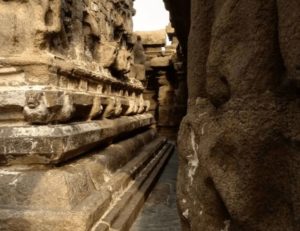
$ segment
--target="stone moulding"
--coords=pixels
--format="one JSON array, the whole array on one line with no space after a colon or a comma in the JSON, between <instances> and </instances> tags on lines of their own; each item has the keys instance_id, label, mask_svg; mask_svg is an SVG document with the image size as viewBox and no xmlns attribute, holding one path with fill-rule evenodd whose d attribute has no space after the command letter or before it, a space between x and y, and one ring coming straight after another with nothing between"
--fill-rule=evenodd
<instances>
[{"instance_id":1,"label":"stone moulding","mask_svg":"<svg viewBox=\"0 0 300 231\"><path fill-rule=\"evenodd\" d=\"M97 81L93 83L105 83L123 87L133 91L138 91L142 92L144 88L140 81L136 80L133 80L134 82L127 80L120 80L112 76L109 70L102 67L93 62L89 63L77 62L63 59L53 56L37 57L33 57L29 60L26 60L23 56L10 58L8 57L0 57L0 75L7 74L18 73L22 71L27 74L24 79L23 84L27 85L31 83L37 83L43 85L59 86L59 84L64 85L62 82L58 83L57 81L61 76L66 77L65 82L65 87L69 86L68 85L68 80L75 79L83 79L87 81ZM34 74L41 74L44 76L34 76ZM53 79L53 77L58 77L57 79Z\"/></svg>"},{"instance_id":2,"label":"stone moulding","mask_svg":"<svg viewBox=\"0 0 300 231\"><path fill-rule=\"evenodd\" d=\"M164 138L157 137L155 130L150 130L109 147L101 151L96 151L74 162L58 167L40 168L36 166L32 168L22 169L22 166L3 167L0 172L1 179L0 186L0 230L28 230L35 231L46 230L86 231L100 228L103 223L107 224L114 221L107 220L111 217L125 212L128 220L134 214L136 214L141 206L141 202L147 194L151 185L157 176L171 151L171 147ZM125 199L119 200L122 195L131 199L132 203L137 203L133 212L126 212L132 206L124 207ZM127 152L120 152L116 155L118 149L128 150L129 145L131 150ZM111 223L112 227L117 224ZM123 228L118 230L128 230Z\"/></svg>"},{"instance_id":3,"label":"stone moulding","mask_svg":"<svg viewBox=\"0 0 300 231\"><path fill-rule=\"evenodd\" d=\"M33 61L29 62L22 59L2 59L0 62L0 109L2 112L0 118L0 123L5 123L11 121L15 121L32 124L38 124L61 123L71 121L82 121L107 118L114 118L126 115L131 115L140 114L146 112L150 106L150 102L143 99L143 87L140 81L135 79L121 80L112 77L109 72L103 69L96 71L91 71L81 66L60 61L41 61Z\"/></svg>"},{"instance_id":4,"label":"stone moulding","mask_svg":"<svg viewBox=\"0 0 300 231\"><path fill-rule=\"evenodd\" d=\"M115 137L125 133L131 132L138 129L152 125L154 122L153 116L149 114L144 114L128 117L122 117L118 119L112 120L93 121L59 125L31 126L5 127L0 127L0 165L23 164L56 164L82 154L104 141Z\"/></svg>"},{"instance_id":5,"label":"stone moulding","mask_svg":"<svg viewBox=\"0 0 300 231\"><path fill-rule=\"evenodd\" d=\"M150 129L127 140L122 141L101 150L97 150L90 152L88 156L83 156L70 164L65 164L58 167L52 166L48 166L44 168L37 166L33 166L25 168L21 166L14 166L2 167L0 170L1 181L0 182L0 208L14 208L16 207L28 210L40 209L57 210L57 209L70 210L82 204L82 200L88 197L94 190L99 191L104 191L111 187L112 194L120 189L121 185L119 180L114 180L115 184L118 181L117 185L107 185L111 178L115 179L119 178L125 180L123 172L118 172L118 170L124 167L131 160L135 158L139 149L157 137L155 129ZM22 194L18 194L19 188L23 188ZM43 194L50 194L46 197L40 196ZM156 144L159 148L161 140ZM122 153L119 149L123 149Z\"/></svg>"}]
</instances>

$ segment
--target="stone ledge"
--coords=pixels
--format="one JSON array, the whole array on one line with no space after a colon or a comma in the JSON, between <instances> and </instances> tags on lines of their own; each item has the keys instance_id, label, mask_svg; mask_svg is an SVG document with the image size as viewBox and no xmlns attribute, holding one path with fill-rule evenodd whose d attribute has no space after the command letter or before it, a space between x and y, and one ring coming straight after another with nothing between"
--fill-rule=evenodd
<instances>
[{"instance_id":1,"label":"stone ledge","mask_svg":"<svg viewBox=\"0 0 300 231\"><path fill-rule=\"evenodd\" d=\"M58 182L53 181L47 188L51 188L52 192L48 192L37 187L29 185L31 191L37 193L39 190L39 196L50 202L48 204L42 203L33 208L0 204L0 230L19 230L38 231L42 230L47 231L53 230L60 231L88 231L100 220L107 210L120 202L119 197L123 195L132 199L133 204L128 208L120 205L116 208L122 209L118 213L124 217L125 225L131 223L141 206L143 199L149 192L150 186L155 180L167 157L166 151L170 146L165 144L166 140L162 138L158 138L148 144L142 149L136 152L135 158L130 161L116 172L112 174L111 178L105 181L100 188L96 189L93 178L91 180L91 174L86 172L90 167L92 162L96 164L101 155L93 154L87 158L88 162L81 160L77 163L68 164L57 169L68 167L65 170L65 174L79 175L79 179L90 178L85 185L76 180L66 181L65 185L70 188L68 193L58 189L64 187L59 180ZM75 204L66 206L58 201L53 200L53 194L57 189L58 199L61 196L69 196L68 203L76 202ZM28 195L22 199L20 193L21 187L18 191L18 196L17 201L26 201L31 204L35 199L33 193ZM145 139L143 143L147 143L152 136L153 131L147 131L143 138L139 135L141 139ZM84 185L84 191L88 191L88 195L83 196L78 192L80 185ZM87 177L81 177L83 170L87 175ZM135 197L137 190L141 190L136 199ZM41 173L50 171L49 170L40 170ZM124 223L118 219L118 225ZM124 213L131 218L128 220ZM101 164L97 168L104 168ZM47 205L54 203L52 207ZM17 181L12 184L19 184ZM103 177L96 174L99 178ZM27 191L23 188L22 192ZM28 180L31 180L29 175ZM135 210L131 211L132 207ZM110 186L115 185L115 187Z\"/></svg>"},{"instance_id":2,"label":"stone ledge","mask_svg":"<svg viewBox=\"0 0 300 231\"><path fill-rule=\"evenodd\" d=\"M105 215L102 219L97 222L92 229L92 231L102 231L111 230L126 231L130 228L143 205L146 199L150 192L152 187L160 173L173 150L174 146L170 143L166 143L161 149L157 155L156 155L136 178L133 184L128 187L128 188L121 197L121 199L117 201Z\"/></svg>"},{"instance_id":3,"label":"stone ledge","mask_svg":"<svg viewBox=\"0 0 300 231\"><path fill-rule=\"evenodd\" d=\"M18 208L22 210L33 210L43 208L43 209L54 210L60 209L69 210L79 206L82 210L87 203L86 200L81 206L81 202L90 196L95 190L103 192L113 188L115 193L120 190L120 184L112 187L112 184L106 182L117 182L120 174L125 181L132 176L127 169L138 171L139 163L145 163L147 160L131 161L135 156L144 157L144 152L151 156L155 151L144 148L142 151L138 152L141 148L154 139L157 135L155 129L151 129L124 141L111 145L104 149L95 151L77 160L58 167L52 167L42 168L38 166L33 166L30 168L26 168L19 166L4 167L0 168L0 208ZM153 143L159 148L162 140L156 139ZM114 172L123 168L122 174Z\"/></svg>"},{"instance_id":4,"label":"stone ledge","mask_svg":"<svg viewBox=\"0 0 300 231\"><path fill-rule=\"evenodd\" d=\"M4 165L21 164L56 164L77 156L82 154L104 141L115 137L124 133L130 132L140 128L152 125L154 122L153 116L149 114L127 117L122 117L118 119L112 120L94 121L81 123L77 123L65 125L30 126L10 127L0 127L0 164Z\"/></svg>"},{"instance_id":5,"label":"stone ledge","mask_svg":"<svg viewBox=\"0 0 300 231\"><path fill-rule=\"evenodd\" d=\"M112 76L109 71L103 68L98 68L92 71L90 67L83 66L82 63L73 63L72 61L63 59L63 60L56 59L52 56L40 57L42 56L33 57L28 61L27 57L23 57L12 57L0 58L0 75L9 75L11 79L11 77L20 79L21 77L22 81L17 85L39 84L48 86L49 85L55 85L59 84L59 76L63 76L63 77L76 80L80 79L85 80L91 82L102 84L109 84L132 90L139 91L143 91L144 89L143 85L138 81L133 82L127 81L122 81ZM35 75L39 75L37 79ZM43 74L43 78L39 77ZM11 83L14 85L17 83ZM65 81L68 79L64 79Z\"/></svg>"},{"instance_id":6,"label":"stone ledge","mask_svg":"<svg viewBox=\"0 0 300 231\"><path fill-rule=\"evenodd\" d=\"M34 90L30 89L30 87L0 87L0 107L1 113L0 118L0 122L18 121L27 124L43 124L64 123L70 121L77 122L81 121L94 120L106 118L115 118L123 116L134 115L141 114L147 112L150 106L150 102L143 100L142 94L138 97L112 96L94 93L92 94L84 92L67 92L57 89L52 89L50 90L42 87L38 87Z\"/></svg>"},{"instance_id":7,"label":"stone ledge","mask_svg":"<svg viewBox=\"0 0 300 231\"><path fill-rule=\"evenodd\" d=\"M142 37L142 42L145 47L150 46L158 47L162 47L165 46L166 42L166 35L167 35L165 30L163 28L162 30L148 31L138 31L134 33Z\"/></svg>"}]
</instances>

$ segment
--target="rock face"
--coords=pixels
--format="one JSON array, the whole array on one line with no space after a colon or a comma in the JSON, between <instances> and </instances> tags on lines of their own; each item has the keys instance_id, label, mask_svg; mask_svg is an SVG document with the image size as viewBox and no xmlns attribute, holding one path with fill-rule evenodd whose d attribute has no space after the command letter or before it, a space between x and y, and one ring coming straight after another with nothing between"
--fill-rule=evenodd
<instances>
[{"instance_id":1,"label":"rock face","mask_svg":"<svg viewBox=\"0 0 300 231\"><path fill-rule=\"evenodd\" d=\"M178 199L183 226L183 230L206 231L232 230L237 231L293 231L300 230L300 183L299 106L299 73L300 19L300 5L294 1L285 2L272 0L262 1L258 0L248 1L221 1L191 0L191 22L188 46L188 84L189 98L188 113L182 122L178 140L180 156L180 164L178 178ZM175 5L182 1L178 1L169 8L176 17ZM174 23L177 33L182 33L181 25Z\"/></svg>"},{"instance_id":2,"label":"rock face","mask_svg":"<svg viewBox=\"0 0 300 231\"><path fill-rule=\"evenodd\" d=\"M164 138L158 137L153 126L155 122L153 117L149 112L150 102L144 99L142 82L145 78L145 65L134 65L132 54L132 17L134 13L133 0L107 0L103 1L89 0L11 0L0 2L0 91L0 230L15 231L51 231L128 230L173 148Z\"/></svg>"},{"instance_id":3,"label":"rock face","mask_svg":"<svg viewBox=\"0 0 300 231\"><path fill-rule=\"evenodd\" d=\"M164 0L166 8L166 9L170 11L170 20L172 24L176 29L176 33L178 38L181 43L181 47L182 47L184 53L186 54L187 50L187 42L188 36L190 29L190 16L191 14L190 9L191 1L189 0L179 0L175 1L169 0Z\"/></svg>"}]
</instances>

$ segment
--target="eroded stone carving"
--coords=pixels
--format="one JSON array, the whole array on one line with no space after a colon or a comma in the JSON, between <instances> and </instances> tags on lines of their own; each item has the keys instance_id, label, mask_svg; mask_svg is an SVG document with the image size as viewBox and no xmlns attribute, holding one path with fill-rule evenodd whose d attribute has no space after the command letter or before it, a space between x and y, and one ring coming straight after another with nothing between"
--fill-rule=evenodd
<instances>
[{"instance_id":1,"label":"eroded stone carving","mask_svg":"<svg viewBox=\"0 0 300 231\"><path fill-rule=\"evenodd\" d=\"M111 97L110 97L106 99L105 107L103 111L102 118L113 118L116 114L117 111L118 113L118 106L116 101L117 100Z\"/></svg>"},{"instance_id":2,"label":"eroded stone carving","mask_svg":"<svg viewBox=\"0 0 300 231\"><path fill-rule=\"evenodd\" d=\"M117 56L117 43L115 42L101 42L99 48L99 61L101 65L106 68L111 67L115 60Z\"/></svg>"},{"instance_id":3,"label":"eroded stone carving","mask_svg":"<svg viewBox=\"0 0 300 231\"><path fill-rule=\"evenodd\" d=\"M3 19L0 23L0 42L3 48L0 52L2 58L0 64L13 68L17 66L24 67L23 84L27 85L28 89L14 89L25 98L28 91L35 88L35 84L39 84L41 89L50 89L58 94L63 90L66 96L56 102L57 106L42 106L48 103L48 97L43 95L31 96L36 99L36 105L28 98L26 103L20 103L24 110L25 120L30 123L44 124L65 122L71 120L80 121L99 118L100 114L111 117L109 108L116 107L114 117L123 114L120 108L125 106L120 97L126 97L126 88L138 95L143 91L143 84L137 79L133 79L130 73L133 60L128 42L132 32L132 23L133 5L131 1L114 1L100 2L92 1L44 0L40 2L33 0L26 1L0 1L0 15ZM113 97L116 105L106 106L96 106L93 100L101 96ZM9 102L0 106L4 108L9 107ZM6 90L1 88L2 95L7 95ZM106 107L106 112L102 112L101 107ZM139 110L133 110L132 114L137 114ZM30 54L31 60L27 61ZM48 110L51 115L46 115ZM61 101L73 101L64 103ZM68 107L69 103L73 105ZM26 31L22 30L26 27Z\"/></svg>"},{"instance_id":4,"label":"eroded stone carving","mask_svg":"<svg viewBox=\"0 0 300 231\"><path fill-rule=\"evenodd\" d=\"M26 91L26 103L24 107L24 111L23 111L25 119L29 122L33 124L45 124L50 123L65 122L69 120L72 116L74 109L71 95L61 92L56 92L58 93L53 92L31 91Z\"/></svg>"},{"instance_id":5,"label":"eroded stone carving","mask_svg":"<svg viewBox=\"0 0 300 231\"><path fill-rule=\"evenodd\" d=\"M113 67L118 71L122 73L128 73L130 70L131 65L132 61L131 53L126 49L122 46L117 52L116 60L115 61Z\"/></svg>"},{"instance_id":6,"label":"eroded stone carving","mask_svg":"<svg viewBox=\"0 0 300 231\"><path fill-rule=\"evenodd\" d=\"M89 120L95 119L96 118L101 115L101 114L103 111L103 107L101 103L101 98L97 96L94 98L93 105L93 106L89 115Z\"/></svg>"},{"instance_id":7,"label":"eroded stone carving","mask_svg":"<svg viewBox=\"0 0 300 231\"><path fill-rule=\"evenodd\" d=\"M27 92L26 97L26 106L24 107L24 111L25 119L30 122L36 124L47 124L49 121L49 114L50 114L47 107L47 103L43 92Z\"/></svg>"},{"instance_id":8,"label":"eroded stone carving","mask_svg":"<svg viewBox=\"0 0 300 231\"><path fill-rule=\"evenodd\" d=\"M56 112L54 116L54 122L66 122L71 118L73 113L74 113L74 108L71 96L67 93L63 93L65 94L60 97L63 97L63 103L62 108L58 111L60 112Z\"/></svg>"},{"instance_id":9,"label":"eroded stone carving","mask_svg":"<svg viewBox=\"0 0 300 231\"><path fill-rule=\"evenodd\" d=\"M156 156L156 151L160 156L149 167L148 172L160 172L152 169L152 165L163 166L165 152L171 153L171 146L163 139L157 140L152 148L143 153L147 158L141 158L138 163L130 162L133 157L138 156L137 149L154 139L156 135L150 128L154 122L152 114L146 114L147 106L143 99L143 86L141 82L130 75L132 61L129 41L132 33L132 16L134 12L132 0L0 0L0 138L0 230L47 230L51 229L77 231L99 229L98 225L106 210L115 200L124 187L130 186L129 177L137 177L140 171L146 179L148 174L143 171L148 161ZM104 156L102 151L109 151L110 143L121 139L128 139L122 146L117 145ZM114 172L126 165L126 171L120 170L117 175ZM121 230L115 224L111 223L112 229ZM132 136L146 130L145 135ZM157 147L164 147L164 151L160 152ZM103 150L99 153L93 153L99 149ZM111 173L105 169L113 169ZM119 184L120 180L127 183ZM117 179L112 179L115 174ZM140 199L145 195L139 195Z\"/></svg>"}]
</instances>

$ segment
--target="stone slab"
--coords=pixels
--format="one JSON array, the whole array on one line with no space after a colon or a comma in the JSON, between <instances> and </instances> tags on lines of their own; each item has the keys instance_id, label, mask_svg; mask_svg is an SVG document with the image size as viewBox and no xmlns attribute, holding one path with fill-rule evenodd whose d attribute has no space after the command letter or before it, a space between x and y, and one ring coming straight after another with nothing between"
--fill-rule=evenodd
<instances>
[{"instance_id":1,"label":"stone slab","mask_svg":"<svg viewBox=\"0 0 300 231\"><path fill-rule=\"evenodd\" d=\"M110 199L109 194L101 194L93 195L93 205L88 208L90 209L85 211L81 211L53 210L22 210L0 209L0 230L3 231L54 231L89 231L95 219L103 214L109 205Z\"/></svg>"},{"instance_id":2,"label":"stone slab","mask_svg":"<svg viewBox=\"0 0 300 231\"><path fill-rule=\"evenodd\" d=\"M65 209L69 210L74 208L93 193L96 190L103 191L103 186L108 181L114 178L113 182L116 182L116 177L120 174L113 174L124 166L129 166L121 172L126 173L126 179L130 177L132 169L139 170L140 163L146 162L142 159L137 162L132 160L138 153L142 158L144 153L139 153L138 150L156 137L156 129L150 129L131 138L111 145L104 149L93 152L71 163L56 167L30 167L18 166L4 167L0 168L0 207L26 209ZM114 188L115 192L119 191L120 186L111 187L112 183L106 188ZM151 149L145 149L147 155L153 155ZM159 140L154 142L159 148Z\"/></svg>"},{"instance_id":3,"label":"stone slab","mask_svg":"<svg viewBox=\"0 0 300 231\"><path fill-rule=\"evenodd\" d=\"M154 68L165 68L170 66L171 62L171 56L166 56L162 57L156 57L152 59L151 60L151 67Z\"/></svg>"},{"instance_id":4,"label":"stone slab","mask_svg":"<svg viewBox=\"0 0 300 231\"><path fill-rule=\"evenodd\" d=\"M28 188L18 186L21 182L23 178L10 179L13 180L2 185L1 189L11 184L11 189L15 188L15 193L10 192L16 196L15 201L11 198L5 199L20 203L17 206L12 203L8 203L4 204L5 196L8 192L0 193L3 197L0 207L0 230L19 231L38 231L42 230L47 231L86 231L91 230L92 226L100 219L113 204L118 204L120 201L119 195L123 195L128 189L132 198L136 194L130 190L132 180L137 178L140 185L148 176L154 168L161 168L156 165L157 161L151 161L162 157L162 142L165 143L165 139L158 138L151 142L149 140L153 139L153 131L149 130L142 135L135 136L135 139L145 139L137 145L135 149L136 157L130 161L116 172L107 173L105 179L100 187L96 187L95 180L96 175L101 178L105 171L109 170L104 167L107 162L98 165L98 169L103 169L102 174L95 174L97 172L87 172L92 167L91 163L96 164L100 162L103 152L95 153L76 162L73 162L55 169L64 173L64 177L59 178L62 174L45 169L35 169L34 171L50 175L43 180L43 176L39 179L32 178L35 184L27 184ZM49 182L48 187L50 191L44 190L38 186L39 180L45 182L44 189L46 189L46 183ZM13 175L19 170L14 171L6 171L6 174L0 177L0 181L10 174ZM80 185L83 190L85 194L80 196L77 191ZM117 184L122 173L124 173L121 181L127 184ZM44 202L40 199L40 203L36 203L38 198L36 196L43 197ZM141 149L137 148L143 145L144 143L150 143ZM78 176L72 179L67 175L71 175ZM23 197L25 192L30 192L27 196ZM138 201L141 201L143 196L141 194ZM59 197L65 197L65 201ZM86 176L81 175L84 171ZM87 182L84 184L80 183L83 181ZM27 174L24 169L23 174ZM27 170L27 172L32 172L32 170ZM114 183L116 187L111 187ZM22 205L22 201L27 203ZM77 179L86 179L81 181ZM53 179L49 181L49 177ZM153 177L148 178L153 180ZM28 180L30 180L29 174Z\"/></svg>"},{"instance_id":5,"label":"stone slab","mask_svg":"<svg viewBox=\"0 0 300 231\"><path fill-rule=\"evenodd\" d=\"M77 123L65 125L29 126L9 127L0 127L0 165L25 164L56 164L82 154L106 140L111 139L119 135L144 127L152 125L154 121L153 116L149 114L126 117L122 117L114 120L90 121L92 122Z\"/></svg>"},{"instance_id":6,"label":"stone slab","mask_svg":"<svg viewBox=\"0 0 300 231\"><path fill-rule=\"evenodd\" d=\"M108 230L113 230L126 231L130 228L142 206L159 174L163 168L165 163L173 149L172 145L167 143L161 148L159 152L153 159L137 177L133 183L126 191L121 197L121 199L111 207L111 210L107 212L105 216L93 227L92 231L101 230L105 230L107 224L111 228Z\"/></svg>"}]
</instances>

